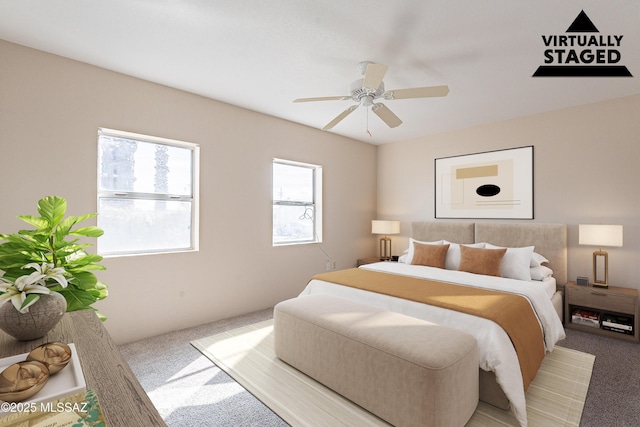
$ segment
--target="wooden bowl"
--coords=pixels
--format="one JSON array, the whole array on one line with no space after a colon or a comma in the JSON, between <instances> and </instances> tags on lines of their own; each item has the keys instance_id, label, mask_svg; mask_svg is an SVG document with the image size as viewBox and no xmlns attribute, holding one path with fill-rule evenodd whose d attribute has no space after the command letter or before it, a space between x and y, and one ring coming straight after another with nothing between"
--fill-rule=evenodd
<instances>
[{"instance_id":1,"label":"wooden bowl","mask_svg":"<svg viewBox=\"0 0 640 427\"><path fill-rule=\"evenodd\" d=\"M36 348L29 353L26 359L28 361L38 361L43 363L48 367L50 375L54 375L65 367L71 359L71 349L67 344L60 342L48 342Z\"/></svg>"},{"instance_id":2,"label":"wooden bowl","mask_svg":"<svg viewBox=\"0 0 640 427\"><path fill-rule=\"evenodd\" d=\"M39 392L47 382L49 378L49 371L47 367L44 363L37 361L23 361L12 365L3 370L0 374L0 400L7 402L19 402L27 399Z\"/></svg>"}]
</instances>

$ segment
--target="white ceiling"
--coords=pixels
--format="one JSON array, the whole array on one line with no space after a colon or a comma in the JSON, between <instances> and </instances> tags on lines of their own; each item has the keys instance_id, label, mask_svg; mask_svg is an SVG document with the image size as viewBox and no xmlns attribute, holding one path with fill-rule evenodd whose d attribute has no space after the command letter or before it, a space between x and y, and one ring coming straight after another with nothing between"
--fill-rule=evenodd
<instances>
[{"instance_id":1,"label":"white ceiling","mask_svg":"<svg viewBox=\"0 0 640 427\"><path fill-rule=\"evenodd\" d=\"M384 101L405 123L391 130L376 116L369 113L368 128L373 136L367 134L367 110L361 107L339 124L331 132L375 144L412 139L428 135L531 114L640 93L640 2L636 0L518 0L271 0L0 0L0 38L13 42L317 128L321 128L351 104L351 100L292 104L294 98L305 97L347 95L351 82L361 77L356 63L366 60L389 65L384 82L387 89L448 84L450 91L448 97ZM627 66L634 78L531 78L533 73L544 60L542 35L563 34L582 9L603 35L623 35L620 64Z\"/></svg>"}]
</instances>

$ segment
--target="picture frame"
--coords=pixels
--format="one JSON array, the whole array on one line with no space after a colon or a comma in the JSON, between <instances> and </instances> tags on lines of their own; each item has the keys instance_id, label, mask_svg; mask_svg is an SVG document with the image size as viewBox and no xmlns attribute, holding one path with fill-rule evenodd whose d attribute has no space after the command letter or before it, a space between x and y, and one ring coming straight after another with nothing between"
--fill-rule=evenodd
<instances>
[{"instance_id":1,"label":"picture frame","mask_svg":"<svg viewBox=\"0 0 640 427\"><path fill-rule=\"evenodd\" d=\"M533 190L533 146L520 147L462 155L435 159L435 218L494 219L534 219Z\"/></svg>"}]
</instances>

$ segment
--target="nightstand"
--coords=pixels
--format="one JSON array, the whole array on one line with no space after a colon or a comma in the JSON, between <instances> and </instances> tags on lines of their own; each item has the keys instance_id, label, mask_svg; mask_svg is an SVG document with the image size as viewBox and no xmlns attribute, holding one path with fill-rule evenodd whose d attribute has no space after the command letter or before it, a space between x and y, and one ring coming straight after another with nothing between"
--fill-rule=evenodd
<instances>
[{"instance_id":1,"label":"nightstand","mask_svg":"<svg viewBox=\"0 0 640 427\"><path fill-rule=\"evenodd\" d=\"M606 288L587 286L579 286L574 282L568 282L565 286L564 321L566 328L573 329L632 342L639 342L639 331L638 290L634 289L610 286Z\"/></svg>"},{"instance_id":2,"label":"nightstand","mask_svg":"<svg viewBox=\"0 0 640 427\"><path fill-rule=\"evenodd\" d=\"M361 258L357 260L357 264L358 268L359 266L368 264L375 263L383 261L381 258L377 257L373 257L371 258Z\"/></svg>"}]
</instances>

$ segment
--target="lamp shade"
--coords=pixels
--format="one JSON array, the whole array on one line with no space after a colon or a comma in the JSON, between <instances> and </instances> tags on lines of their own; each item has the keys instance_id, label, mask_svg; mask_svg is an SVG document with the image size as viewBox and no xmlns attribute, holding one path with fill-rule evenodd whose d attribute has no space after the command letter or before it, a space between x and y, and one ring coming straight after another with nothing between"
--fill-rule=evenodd
<instances>
[{"instance_id":1,"label":"lamp shade","mask_svg":"<svg viewBox=\"0 0 640 427\"><path fill-rule=\"evenodd\" d=\"M384 234L382 235L399 234L400 232L400 221L382 220L372 220L372 234Z\"/></svg>"},{"instance_id":2,"label":"lamp shade","mask_svg":"<svg viewBox=\"0 0 640 427\"><path fill-rule=\"evenodd\" d=\"M579 224L579 245L605 246L622 247L623 245L623 225L611 225L589 224Z\"/></svg>"}]
</instances>

